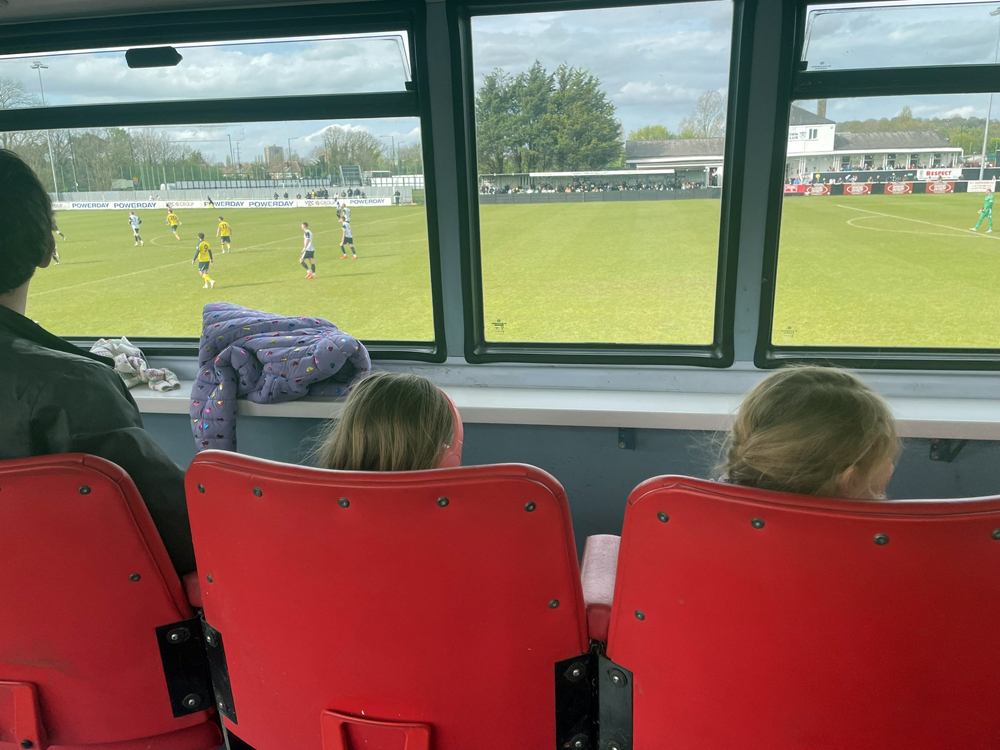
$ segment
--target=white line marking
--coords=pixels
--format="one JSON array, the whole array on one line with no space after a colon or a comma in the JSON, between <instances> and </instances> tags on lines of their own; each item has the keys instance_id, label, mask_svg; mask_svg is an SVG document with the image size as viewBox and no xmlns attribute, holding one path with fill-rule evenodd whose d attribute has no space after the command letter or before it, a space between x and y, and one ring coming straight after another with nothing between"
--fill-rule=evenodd
<instances>
[{"instance_id":1,"label":"white line marking","mask_svg":"<svg viewBox=\"0 0 1000 750\"><path fill-rule=\"evenodd\" d=\"M864 216L851 219L847 221L848 225L853 227L871 231L879 231L893 233L901 233L912 234L922 236L938 236L951 237L964 236L951 233L928 232L913 230L890 229L884 228L858 225L854 222L868 221L877 218L881 218L878 216Z\"/></svg>"},{"instance_id":2,"label":"white line marking","mask_svg":"<svg viewBox=\"0 0 1000 750\"><path fill-rule=\"evenodd\" d=\"M967 236L971 235L983 238L996 240L1000 237L994 237L988 234L981 234L978 232L972 232L968 229L964 229L916 219L854 207L842 204L836 204L840 207L878 216L886 217L918 223L941 228L949 229Z\"/></svg>"}]
</instances>

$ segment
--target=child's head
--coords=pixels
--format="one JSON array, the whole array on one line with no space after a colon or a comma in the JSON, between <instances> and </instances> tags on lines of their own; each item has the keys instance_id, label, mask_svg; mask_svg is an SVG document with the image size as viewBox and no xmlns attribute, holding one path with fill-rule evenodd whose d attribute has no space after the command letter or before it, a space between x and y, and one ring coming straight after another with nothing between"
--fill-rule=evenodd
<instances>
[{"instance_id":1,"label":"child's head","mask_svg":"<svg viewBox=\"0 0 1000 750\"><path fill-rule=\"evenodd\" d=\"M894 420L886 401L850 372L834 368L809 366L787 368L768 376L747 395L741 406L728 438L721 468L730 482L735 484L791 493L858 499L883 499L899 450L899 443Z\"/></svg>"},{"instance_id":2,"label":"child's head","mask_svg":"<svg viewBox=\"0 0 1000 750\"><path fill-rule=\"evenodd\" d=\"M443 452L453 439L454 427L451 407L445 394L427 379L415 375L380 372L370 375L358 383L348 397L339 419L329 429L316 453L317 462L322 468L359 471L407 471L432 469L438 466Z\"/></svg>"},{"instance_id":3,"label":"child's head","mask_svg":"<svg viewBox=\"0 0 1000 750\"><path fill-rule=\"evenodd\" d=\"M200 233L200 231L197 235L197 236L199 240L204 240L205 238L205 237L204 233Z\"/></svg>"},{"instance_id":4,"label":"child's head","mask_svg":"<svg viewBox=\"0 0 1000 750\"><path fill-rule=\"evenodd\" d=\"M223 216L219 216L218 219L220 222L225 220L224 219Z\"/></svg>"},{"instance_id":5,"label":"child's head","mask_svg":"<svg viewBox=\"0 0 1000 750\"><path fill-rule=\"evenodd\" d=\"M309 225L308 222L302 222L301 226L302 226L303 229L308 229Z\"/></svg>"}]
</instances>

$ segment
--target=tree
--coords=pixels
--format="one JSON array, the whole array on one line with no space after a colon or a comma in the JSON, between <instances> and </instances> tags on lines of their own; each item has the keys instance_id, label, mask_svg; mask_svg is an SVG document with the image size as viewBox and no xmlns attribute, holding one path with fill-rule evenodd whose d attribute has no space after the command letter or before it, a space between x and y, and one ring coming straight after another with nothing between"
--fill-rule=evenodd
<instances>
[{"instance_id":1,"label":"tree","mask_svg":"<svg viewBox=\"0 0 1000 750\"><path fill-rule=\"evenodd\" d=\"M476 96L477 149L480 172L488 174L504 174L508 159L515 150L515 142L514 133L517 128L516 98L514 78L501 69L494 69L485 79Z\"/></svg>"},{"instance_id":2,"label":"tree","mask_svg":"<svg viewBox=\"0 0 1000 750\"><path fill-rule=\"evenodd\" d=\"M386 165L382 140L366 130L356 130L337 125L326 128L323 132L321 152L325 157L324 162L330 174L335 174L341 166L358 165L362 172L384 169Z\"/></svg>"},{"instance_id":3,"label":"tree","mask_svg":"<svg viewBox=\"0 0 1000 750\"><path fill-rule=\"evenodd\" d=\"M394 171L404 175L415 174L423 174L422 152L420 142L411 144L399 144L397 151L397 163Z\"/></svg>"},{"instance_id":4,"label":"tree","mask_svg":"<svg viewBox=\"0 0 1000 750\"><path fill-rule=\"evenodd\" d=\"M616 110L601 87L600 80L584 69L561 64L554 74L554 89L551 99L547 121L554 144L551 163L552 168L576 171L602 169L618 160L623 148L621 123L616 119Z\"/></svg>"},{"instance_id":5,"label":"tree","mask_svg":"<svg viewBox=\"0 0 1000 750\"><path fill-rule=\"evenodd\" d=\"M515 77L498 68L486 76L476 98L478 160L480 173L493 174L515 171L527 172L545 169L600 169L618 163L622 153L622 132L615 108L603 90L600 80L584 69L563 64L551 74L536 60L529 69Z\"/></svg>"},{"instance_id":6,"label":"tree","mask_svg":"<svg viewBox=\"0 0 1000 750\"><path fill-rule=\"evenodd\" d=\"M671 139L676 137L669 129L661 125L646 125L630 132L627 139L633 141L650 141Z\"/></svg>"},{"instance_id":7,"label":"tree","mask_svg":"<svg viewBox=\"0 0 1000 750\"><path fill-rule=\"evenodd\" d=\"M710 90L700 94L694 109L689 117L680 122L681 137L706 138L724 137L726 128L727 98L725 94L716 90Z\"/></svg>"},{"instance_id":8,"label":"tree","mask_svg":"<svg viewBox=\"0 0 1000 750\"><path fill-rule=\"evenodd\" d=\"M40 106L40 100L33 94L29 93L23 83L14 79L6 77L0 77L0 110ZM23 147L37 142L40 138L40 134L36 131L23 131L19 132L6 132L0 133L0 147L18 152Z\"/></svg>"}]
</instances>

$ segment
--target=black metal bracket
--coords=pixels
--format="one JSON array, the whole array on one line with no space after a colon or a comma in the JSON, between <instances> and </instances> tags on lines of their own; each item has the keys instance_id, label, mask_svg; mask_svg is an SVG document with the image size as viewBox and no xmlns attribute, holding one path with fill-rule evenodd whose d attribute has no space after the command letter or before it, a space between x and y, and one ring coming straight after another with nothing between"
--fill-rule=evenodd
<instances>
[{"instance_id":1,"label":"black metal bracket","mask_svg":"<svg viewBox=\"0 0 1000 750\"><path fill-rule=\"evenodd\" d=\"M636 431L635 428L618 428L618 445L619 449L628 450L635 450Z\"/></svg>"},{"instance_id":2,"label":"black metal bracket","mask_svg":"<svg viewBox=\"0 0 1000 750\"><path fill-rule=\"evenodd\" d=\"M571 750L591 750L595 747L597 732L596 693L595 689L597 662L596 654L592 651L560 662L555 663L556 747Z\"/></svg>"},{"instance_id":3,"label":"black metal bracket","mask_svg":"<svg viewBox=\"0 0 1000 750\"><path fill-rule=\"evenodd\" d=\"M198 618L186 620L156 627L156 635L169 697L174 717L181 717L211 708L213 695L208 661L200 622Z\"/></svg>"},{"instance_id":4,"label":"black metal bracket","mask_svg":"<svg viewBox=\"0 0 1000 750\"><path fill-rule=\"evenodd\" d=\"M930 449L930 459L933 461L941 461L949 463L953 462L963 449L968 444L969 440L937 439L932 439Z\"/></svg>"},{"instance_id":5,"label":"black metal bracket","mask_svg":"<svg viewBox=\"0 0 1000 750\"><path fill-rule=\"evenodd\" d=\"M202 618L201 623L204 634L212 685L214 689L215 704L221 715L238 725L233 697L228 666L226 659L222 634Z\"/></svg>"},{"instance_id":6,"label":"black metal bracket","mask_svg":"<svg viewBox=\"0 0 1000 750\"><path fill-rule=\"evenodd\" d=\"M633 673L600 654L598 658L598 671L597 688L599 700L599 750L632 750L633 728Z\"/></svg>"}]
</instances>

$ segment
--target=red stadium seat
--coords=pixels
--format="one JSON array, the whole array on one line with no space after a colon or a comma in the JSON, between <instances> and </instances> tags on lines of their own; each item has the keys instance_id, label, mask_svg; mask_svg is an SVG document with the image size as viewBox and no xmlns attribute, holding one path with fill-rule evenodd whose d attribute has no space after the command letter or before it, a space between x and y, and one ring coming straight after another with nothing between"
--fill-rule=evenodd
<instances>
[{"instance_id":1,"label":"red stadium seat","mask_svg":"<svg viewBox=\"0 0 1000 750\"><path fill-rule=\"evenodd\" d=\"M557 727L556 702L590 701L585 671L573 666L589 648L580 578L567 500L561 486L546 472L524 465L483 466L396 473L335 472L281 464L219 451L203 451L187 472L187 491L206 618L218 647L217 684L231 687L231 694L219 695L228 731L258 750L403 750L509 750L514 747L551 748L570 741L580 732L573 719Z\"/></svg>"},{"instance_id":2,"label":"red stadium seat","mask_svg":"<svg viewBox=\"0 0 1000 750\"><path fill-rule=\"evenodd\" d=\"M119 467L103 459L76 453L0 462L0 750L210 750L221 745L221 731L211 709L213 702L199 629L162 542L132 481Z\"/></svg>"},{"instance_id":3,"label":"red stadium seat","mask_svg":"<svg viewBox=\"0 0 1000 750\"><path fill-rule=\"evenodd\" d=\"M631 493L625 516L606 656L618 666L611 686L602 678L602 742L639 750L671 747L835 750L869 748L921 750L998 748L1000 739L1000 498L895 502L854 502L787 495L680 477L660 477L646 481ZM609 712L626 718L616 727L604 725ZM602 673L616 669L604 661Z\"/></svg>"}]
</instances>

